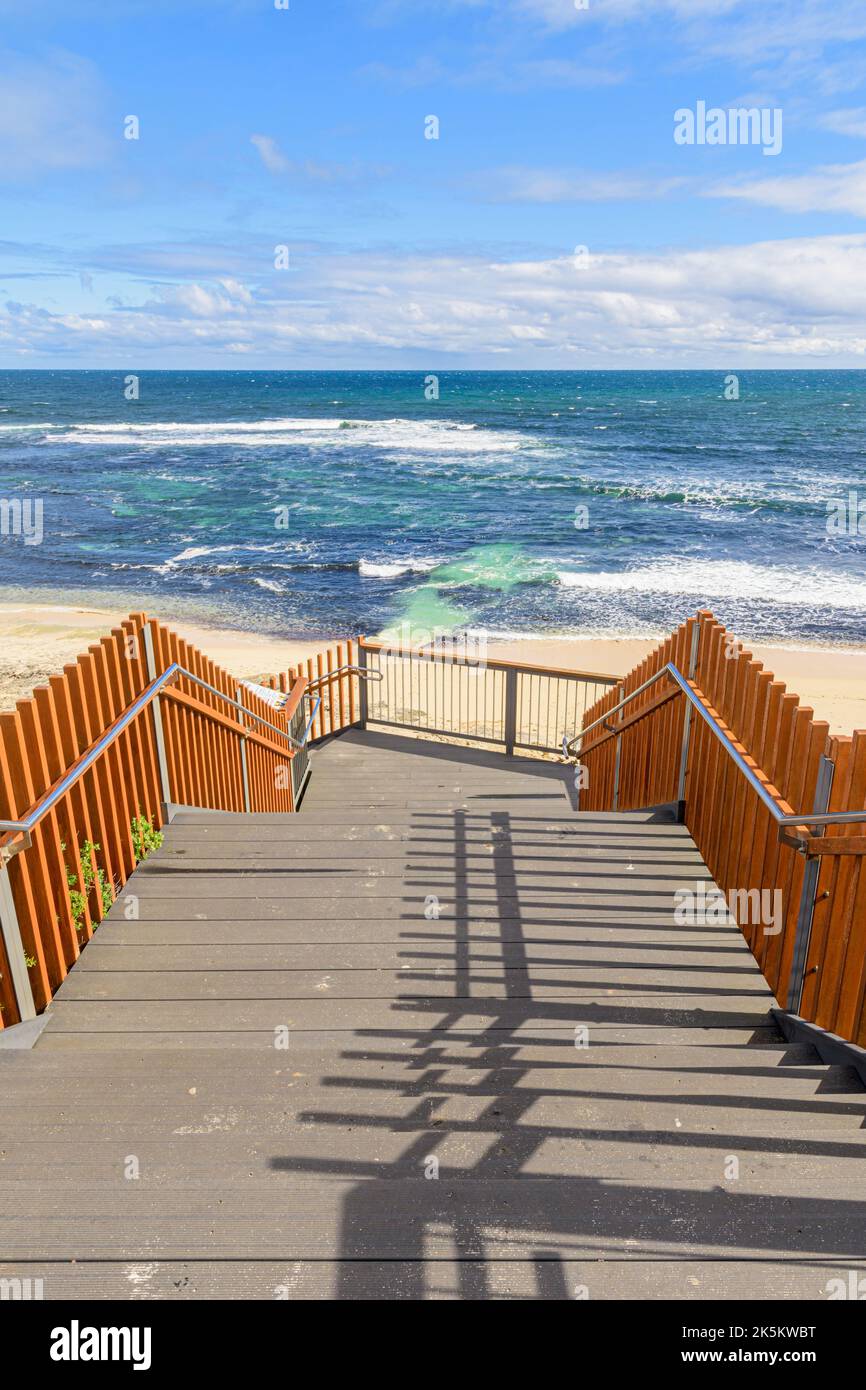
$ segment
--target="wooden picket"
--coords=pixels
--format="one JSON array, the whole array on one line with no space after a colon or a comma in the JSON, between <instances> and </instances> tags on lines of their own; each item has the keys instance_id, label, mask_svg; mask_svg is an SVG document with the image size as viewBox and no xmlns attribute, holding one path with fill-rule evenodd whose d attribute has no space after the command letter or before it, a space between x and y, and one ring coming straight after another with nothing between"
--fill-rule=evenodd
<instances>
[{"instance_id":1,"label":"wooden picket","mask_svg":"<svg viewBox=\"0 0 866 1390\"><path fill-rule=\"evenodd\" d=\"M829 728L756 661L706 609L691 619L586 712L584 727L608 714L622 699L670 662L693 681L697 692L785 814L813 811L821 757L829 757L835 765L830 811L859 810L866 808L866 732L849 739L829 737ZM757 889L781 895L781 931L767 930L767 922L742 920L740 926L780 1004L786 1004L803 879L805 856L781 839L771 815L702 719L692 718L683 800L685 821L715 880L731 903L742 906L747 900L736 896ZM848 1039L866 1044L866 875L863 871L866 823L831 827L821 845L821 866L800 1016ZM636 809L678 801L686 701L671 683L661 680L587 735L579 758L589 782L581 794L582 810ZM698 627L697 664L690 672L693 627Z\"/></svg>"}]
</instances>

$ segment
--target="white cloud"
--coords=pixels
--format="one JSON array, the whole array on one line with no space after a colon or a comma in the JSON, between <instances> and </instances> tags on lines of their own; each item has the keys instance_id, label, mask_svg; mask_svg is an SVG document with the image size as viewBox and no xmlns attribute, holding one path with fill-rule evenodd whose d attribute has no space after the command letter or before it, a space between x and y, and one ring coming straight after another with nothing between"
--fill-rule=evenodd
<instances>
[{"instance_id":1,"label":"white cloud","mask_svg":"<svg viewBox=\"0 0 866 1390\"><path fill-rule=\"evenodd\" d=\"M249 139L258 152L265 167L275 175L293 175L297 179L316 184L355 184L385 177L392 172L391 166L373 164L357 161L351 164L342 164L337 162L312 160L292 161L285 156L274 138L263 134L252 134Z\"/></svg>"},{"instance_id":2,"label":"white cloud","mask_svg":"<svg viewBox=\"0 0 866 1390\"><path fill-rule=\"evenodd\" d=\"M450 0L446 8L486 12L492 24L501 30L504 17L523 22L521 28L544 40L572 31L625 44L640 44L642 31L650 41L659 34L677 62L701 68L714 59L725 59L752 70L758 68L768 83L814 94L851 90L863 84L862 56L842 49L866 38L866 8L862 0L762 0L756 5L753 0L590 0L587 9L576 10L574 0ZM405 17L406 10L441 12L445 0L396 0L378 11L384 18Z\"/></svg>"},{"instance_id":3,"label":"white cloud","mask_svg":"<svg viewBox=\"0 0 866 1390\"><path fill-rule=\"evenodd\" d=\"M866 234L789 240L689 251L608 254L590 248L589 261L579 268L573 256L512 262L443 255L396 258L385 251L338 255L327 251L299 258L293 275L275 272L253 279L196 280L158 289L137 308L120 308L103 313L53 314L29 305L7 304L0 312L0 360L15 363L23 352L49 359L112 362L124 359L165 361L168 352L178 364L213 363L222 353L240 353L261 364L289 361L322 364L435 360L440 354L466 364L494 363L528 367L595 365L708 365L838 361L861 365L866 351Z\"/></svg>"},{"instance_id":4,"label":"white cloud","mask_svg":"<svg viewBox=\"0 0 866 1390\"><path fill-rule=\"evenodd\" d=\"M791 212L843 212L866 218L866 160L853 164L824 166L805 174L773 177L718 185L707 191L709 196L741 199Z\"/></svg>"},{"instance_id":5,"label":"white cloud","mask_svg":"<svg viewBox=\"0 0 866 1390\"><path fill-rule=\"evenodd\" d=\"M541 58L515 62L503 77L502 84L511 88L534 87L574 89L603 87L622 84L628 75L624 69L611 67L598 62L548 58ZM491 65L494 69L501 64L495 63Z\"/></svg>"},{"instance_id":6,"label":"white cloud","mask_svg":"<svg viewBox=\"0 0 866 1390\"><path fill-rule=\"evenodd\" d=\"M823 114L818 120L818 124L823 128L837 133L859 138L866 138L866 107L834 110Z\"/></svg>"},{"instance_id":7,"label":"white cloud","mask_svg":"<svg viewBox=\"0 0 866 1390\"><path fill-rule=\"evenodd\" d=\"M749 0L590 0L586 8L578 9L574 0L448 0L447 8L492 9L499 18L506 7L512 15L540 23L555 31L597 20L619 21L625 19L644 19L667 15L682 19L697 17L719 18L727 12L746 4ZM407 6L407 0L381 0L376 12L383 18L392 18ZM439 8L442 0L412 0L413 7L420 10Z\"/></svg>"},{"instance_id":8,"label":"white cloud","mask_svg":"<svg viewBox=\"0 0 866 1390\"><path fill-rule=\"evenodd\" d=\"M625 172L603 173L515 167L473 176L472 187L490 201L549 203L574 202L608 202L663 198L687 181L680 177L655 177Z\"/></svg>"},{"instance_id":9,"label":"white cloud","mask_svg":"<svg viewBox=\"0 0 866 1390\"><path fill-rule=\"evenodd\" d=\"M247 288L234 279L223 278L209 286L193 283L159 288L156 299L143 304L141 312L155 314L169 313L181 319L187 316L219 322L230 316L244 314L253 302L253 297Z\"/></svg>"},{"instance_id":10,"label":"white cloud","mask_svg":"<svg viewBox=\"0 0 866 1390\"><path fill-rule=\"evenodd\" d=\"M56 50L40 62L10 52L0 53L0 178L40 176L51 171L81 169L102 164L110 149L103 88L97 71L90 61L66 51ZM117 119L115 133L119 148L122 135L121 121Z\"/></svg>"},{"instance_id":11,"label":"white cloud","mask_svg":"<svg viewBox=\"0 0 866 1390\"><path fill-rule=\"evenodd\" d=\"M553 89L591 89L622 84L629 75L624 67L614 67L592 54L585 55L581 61L559 58L512 59L499 53L494 57L478 57L461 66L454 63L446 64L429 55L422 56L413 63L396 66L375 62L366 65L359 70L360 75L377 83L407 88L442 86L459 87L483 86L502 91L518 91L538 88Z\"/></svg>"},{"instance_id":12,"label":"white cloud","mask_svg":"<svg viewBox=\"0 0 866 1390\"><path fill-rule=\"evenodd\" d=\"M273 137L263 134L252 134L249 139L258 152L263 163L268 170L273 173L283 173L289 170L290 164L279 148L277 142Z\"/></svg>"}]
</instances>

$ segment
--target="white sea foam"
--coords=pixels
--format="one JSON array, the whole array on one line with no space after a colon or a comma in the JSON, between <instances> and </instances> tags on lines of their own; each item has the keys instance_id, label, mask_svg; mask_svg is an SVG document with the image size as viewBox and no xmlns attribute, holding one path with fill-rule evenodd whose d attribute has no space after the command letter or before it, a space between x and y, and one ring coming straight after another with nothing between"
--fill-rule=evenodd
<instances>
[{"instance_id":1,"label":"white sea foam","mask_svg":"<svg viewBox=\"0 0 866 1390\"><path fill-rule=\"evenodd\" d=\"M145 566L153 569L160 573L167 573L188 562L219 554L246 552L259 553L276 553L297 552L304 548L299 542L288 542L280 541L267 544L241 543L207 546L190 546L156 566ZM237 568L238 566L217 565L216 569Z\"/></svg>"},{"instance_id":2,"label":"white sea foam","mask_svg":"<svg viewBox=\"0 0 866 1390\"><path fill-rule=\"evenodd\" d=\"M241 447L274 447L283 444L353 448L362 446L413 453L487 453L515 452L525 443L523 436L510 432L475 428L475 424L442 420L347 420L338 418L288 418L251 421L207 422L147 422L73 425L63 434L53 437L74 443L110 446L137 444L141 448L236 446Z\"/></svg>"},{"instance_id":3,"label":"white sea foam","mask_svg":"<svg viewBox=\"0 0 866 1390\"><path fill-rule=\"evenodd\" d=\"M377 578L387 578L398 577L407 573L429 573L440 562L432 559L410 559L399 561L373 561L362 558L358 565L358 571L361 576Z\"/></svg>"},{"instance_id":4,"label":"white sea foam","mask_svg":"<svg viewBox=\"0 0 866 1390\"><path fill-rule=\"evenodd\" d=\"M230 551L236 547L230 546L207 546L191 547L181 552L176 556L171 558L168 563L173 565L188 560L216 553L222 553Z\"/></svg>"},{"instance_id":5,"label":"white sea foam","mask_svg":"<svg viewBox=\"0 0 866 1390\"><path fill-rule=\"evenodd\" d=\"M808 608L823 605L833 608L860 610L866 609L866 580L822 571L754 565L744 561L672 559L625 571L559 571L557 577L562 588L597 592L659 594L706 597L709 601L720 598L766 600L774 604Z\"/></svg>"},{"instance_id":6,"label":"white sea foam","mask_svg":"<svg viewBox=\"0 0 866 1390\"><path fill-rule=\"evenodd\" d=\"M22 423L0 425L0 432L24 431L35 430L51 429L55 428L53 422L42 422L26 424Z\"/></svg>"}]
</instances>

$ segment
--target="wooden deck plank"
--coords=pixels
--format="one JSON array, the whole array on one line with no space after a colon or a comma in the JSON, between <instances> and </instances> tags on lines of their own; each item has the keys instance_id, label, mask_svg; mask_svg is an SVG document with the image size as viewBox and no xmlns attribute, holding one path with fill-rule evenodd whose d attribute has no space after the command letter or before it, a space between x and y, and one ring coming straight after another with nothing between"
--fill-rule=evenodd
<instances>
[{"instance_id":1,"label":"wooden deck plank","mask_svg":"<svg viewBox=\"0 0 866 1390\"><path fill-rule=\"evenodd\" d=\"M489 1177L531 1178L582 1177L640 1183L647 1181L690 1182L705 1190L731 1185L731 1144L736 1143L738 1159L737 1191L794 1196L847 1196L858 1190L866 1154L866 1139L850 1131L824 1130L816 1121L809 1136L735 1136L693 1131L666 1133L549 1134L525 1151L508 1135L493 1144L487 1132L444 1129L433 1137L441 1177L483 1182ZM264 1187L285 1197L297 1174L314 1174L325 1160L333 1173L382 1181L418 1176L417 1143L407 1143L406 1129L329 1127L326 1133L305 1125L290 1135L255 1134L239 1139L219 1132L134 1138L141 1185ZM0 1160L0 1204L13 1211L17 1189L32 1182L35 1169L43 1182L69 1194L84 1181L117 1185L125 1181L120 1131L115 1127L108 1133L62 1129L46 1139L24 1138L11 1144ZM430 1141L431 1134L416 1130L416 1139Z\"/></svg>"},{"instance_id":2,"label":"wooden deck plank","mask_svg":"<svg viewBox=\"0 0 866 1390\"><path fill-rule=\"evenodd\" d=\"M21 1192L15 1216L0 1220L0 1240L7 1257L91 1259L277 1258L337 1260L478 1257L527 1260L540 1246L564 1258L596 1258L603 1254L661 1259L749 1257L861 1260L866 1236L866 1206L854 1198L812 1197L792 1198L700 1189L692 1184L633 1184L574 1178L427 1181L421 1176L413 1180L295 1179L293 1202L283 1194L230 1189L148 1188L129 1181L122 1189L78 1188L72 1207L66 1193L32 1187Z\"/></svg>"},{"instance_id":3,"label":"wooden deck plank","mask_svg":"<svg viewBox=\"0 0 866 1390\"><path fill-rule=\"evenodd\" d=\"M457 893L465 900L495 901L501 907L502 898L531 906L551 903L565 907L608 898L611 910L622 909L622 900L638 899L643 910L662 907L673 918L675 892L694 883L696 879L635 873L627 878L613 873L592 872L582 865L559 872L519 870L512 875L479 869L458 872L446 866L409 866L404 870L384 864L355 866L322 862L318 870L308 864L281 870L245 866L197 869L180 864L140 871L132 888L124 889L145 899L155 887L161 894L191 900L224 897L230 885L246 900L270 897L367 894L381 897L406 896L409 889L416 900L430 893Z\"/></svg>"},{"instance_id":4,"label":"wooden deck plank","mask_svg":"<svg viewBox=\"0 0 866 1390\"><path fill-rule=\"evenodd\" d=\"M451 935L432 940L369 943L345 940L326 945L299 943L292 946L253 943L246 937L223 944L210 945L204 940L180 945L150 944L150 931L126 932L119 941L102 930L83 957L77 973L180 971L338 970L342 971L373 970L389 971L439 969L447 971L453 966L458 939ZM637 980L646 977L648 984L677 983L688 977L698 982L730 984L733 972L754 987L754 975L741 951L721 949L717 955L702 945L688 949L674 944L662 950L634 941L612 944L610 936L593 945L566 939L559 943L467 937L458 940L462 967L483 972L492 965L529 972L557 968L587 972L627 972Z\"/></svg>"},{"instance_id":5,"label":"wooden deck plank","mask_svg":"<svg viewBox=\"0 0 866 1390\"><path fill-rule=\"evenodd\" d=\"M257 1064L233 1075L232 1084L244 1083L243 1106L268 1108L287 1103L293 1109L323 1102L330 1113L337 1098L351 1108L364 1092L372 1106L379 1096L399 1113L414 1114L419 1097L435 1111L484 1098L483 1112L494 1129L498 1119L497 1100L526 1107L556 1099L580 1101L580 1119L586 1099L621 1097L638 1104L654 1096L693 1109L720 1102L735 1109L814 1110L816 1118L833 1113L853 1117L866 1139L866 1098L852 1068L829 1068L818 1085L812 1068L786 1068L781 1076L777 1068L722 1070L718 1065L679 1069L676 1063L624 1071L622 1066L601 1066L592 1061L555 1066L486 1067L482 1065L453 1066L435 1057L413 1077L406 1074L406 1063L368 1058L358 1061L328 1050L322 1055L305 1057L303 1066ZM16 1088L4 1079L0 1116L45 1105L73 1126L99 1116L101 1105L114 1116L134 1115L142 1100L180 1106L181 1113L204 1116L214 1102L227 1103L231 1098L220 1072L189 1064L182 1075L165 1077L154 1068L139 1077L100 1075L100 1085L71 1077L67 1096L58 1106L54 1076L22 1078Z\"/></svg>"},{"instance_id":6,"label":"wooden deck plank","mask_svg":"<svg viewBox=\"0 0 866 1390\"><path fill-rule=\"evenodd\" d=\"M252 969L240 967L217 970L127 970L79 971L62 985L55 999L64 1003L83 1000L131 1000L270 999L283 1000L327 998L408 1000L421 997L448 1000L501 999L535 1001L604 997L687 999L691 1002L705 996L718 1008L721 995L741 1009L757 1002L768 1004L773 999L764 980L720 972L709 978L664 971L601 967L601 972L565 966L504 967L495 961L466 970L454 969L453 964L422 966L406 964L403 969L350 969L335 965L314 969Z\"/></svg>"},{"instance_id":7,"label":"wooden deck plank","mask_svg":"<svg viewBox=\"0 0 866 1390\"><path fill-rule=\"evenodd\" d=\"M228 1027L219 1029L148 1029L147 1049L190 1051L219 1049L249 1051L271 1050L274 1045L274 1027ZM347 1038L357 1041L376 1036L387 1040L390 1045L410 1053L420 1036L425 1049L436 1044L436 1034L421 1026L414 1030L397 1027L393 1016L380 1027L357 1028L336 1026L300 1027L295 1024L290 1033L292 1049L302 1051L311 1048L344 1046ZM449 1046L456 1038L486 1050L499 1044L504 1054L526 1046L574 1047L574 1029L557 1025L530 1030L466 1027L448 1029ZM119 1052L141 1048L141 1034L118 1029L99 1031L69 1031L59 1028L47 1031L39 1038L40 1051L58 1050ZM630 1046L637 1044L664 1046L694 1043L696 1031L692 1026L592 1024L591 1036L598 1040ZM770 1020L759 1027L702 1027L699 1032L704 1044L734 1049L775 1042L779 1034Z\"/></svg>"},{"instance_id":8,"label":"wooden deck plank","mask_svg":"<svg viewBox=\"0 0 866 1390\"><path fill-rule=\"evenodd\" d=\"M479 1031L544 1027L575 1027L602 1022L633 1026L766 1028L771 1017L767 1004L746 997L658 996L624 995L601 1001L592 995L561 1001L488 998L413 996L389 1003L387 998L243 999L239 1000L71 1001L56 997L43 1038L58 1031L108 1032L125 1031L197 1031L273 1030L277 1027L360 1029L390 1025L400 1031L440 1031L456 1024Z\"/></svg>"},{"instance_id":9,"label":"wooden deck plank","mask_svg":"<svg viewBox=\"0 0 866 1390\"><path fill-rule=\"evenodd\" d=\"M666 1039L666 1033L647 1043L633 1037L616 1038L608 1032L600 1039L591 1038L587 1049L575 1048L573 1036L510 1044L470 1041L456 1033L432 1043L393 1047L385 1040L344 1040L338 1053L329 1045L310 1043L305 1056L305 1070L339 1062L341 1067L393 1066L408 1086L414 1070L444 1066L475 1073L486 1070L507 1073L529 1067L546 1069L599 1067L618 1072L626 1061L631 1069L667 1070L670 1074L718 1071L729 1076L766 1074L783 1086L789 1073L814 1080L816 1090L824 1086L826 1078L848 1068L817 1066L820 1060L812 1044L763 1039L749 1046L738 1045L734 1056L727 1035L705 1042L699 1037ZM74 1087L100 1086L100 1078L114 1076L171 1085L175 1075L220 1075L227 1070L232 1077L263 1076L268 1071L284 1075L293 1068L292 1059L269 1055L267 1060L227 1054L219 1047L199 1052L192 1062L180 1051L154 1059L148 1046L116 1054L95 1051L87 1069L68 1076ZM69 1074L68 1062L41 1048L34 1050L0 1050L0 1084L10 1088L52 1084L52 1078Z\"/></svg>"}]
</instances>

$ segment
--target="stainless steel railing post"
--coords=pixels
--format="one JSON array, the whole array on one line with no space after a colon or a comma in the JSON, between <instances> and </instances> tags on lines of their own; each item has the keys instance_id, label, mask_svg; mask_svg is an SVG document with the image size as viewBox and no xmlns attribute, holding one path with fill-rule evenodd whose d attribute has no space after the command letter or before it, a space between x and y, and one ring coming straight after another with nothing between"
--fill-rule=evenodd
<instances>
[{"instance_id":1,"label":"stainless steel railing post","mask_svg":"<svg viewBox=\"0 0 866 1390\"><path fill-rule=\"evenodd\" d=\"M22 1022L36 1017L36 1009L13 895L7 865L0 862L0 925L19 1015Z\"/></svg>"},{"instance_id":2,"label":"stainless steel railing post","mask_svg":"<svg viewBox=\"0 0 866 1390\"><path fill-rule=\"evenodd\" d=\"M506 755L513 755L517 736L517 678L518 672L512 668L508 668L505 675L504 692L504 712L503 729Z\"/></svg>"},{"instance_id":3,"label":"stainless steel railing post","mask_svg":"<svg viewBox=\"0 0 866 1390\"><path fill-rule=\"evenodd\" d=\"M247 757L247 738L243 735L240 740L240 758L243 793L243 807L245 812L250 812L250 796ZM243 710L238 709L238 720L241 727L245 727L246 723ZM243 688L239 686L236 689L236 699L239 705L242 703Z\"/></svg>"},{"instance_id":4,"label":"stainless steel railing post","mask_svg":"<svg viewBox=\"0 0 866 1390\"><path fill-rule=\"evenodd\" d=\"M368 667L368 653L366 648L363 644L363 638L360 638L358 644L358 665L362 674L358 681L359 691L359 724L362 729L367 728L369 710L367 684L365 677Z\"/></svg>"},{"instance_id":5,"label":"stainless steel railing post","mask_svg":"<svg viewBox=\"0 0 866 1390\"><path fill-rule=\"evenodd\" d=\"M156 750L164 817L167 819L172 801L170 777L166 754L164 733L159 695L157 694L151 702ZM147 675L150 682L157 678L156 663L152 624L148 622L143 629L143 634Z\"/></svg>"},{"instance_id":6,"label":"stainless steel railing post","mask_svg":"<svg viewBox=\"0 0 866 1390\"><path fill-rule=\"evenodd\" d=\"M820 856L806 857L797 921L795 930L786 1006L789 1012L799 1014L802 1002L806 966L816 903L816 892L821 863ZM820 761L814 800L814 813L823 814L828 810L835 769L835 763L823 755Z\"/></svg>"},{"instance_id":7,"label":"stainless steel railing post","mask_svg":"<svg viewBox=\"0 0 866 1390\"><path fill-rule=\"evenodd\" d=\"M684 718L682 746L677 795L680 819L684 821L685 813L685 793L690 747L692 719L692 707L690 703L686 702ZM689 679L695 681L697 669L697 661L701 629L700 624L696 621L693 626L689 666Z\"/></svg>"}]
</instances>

